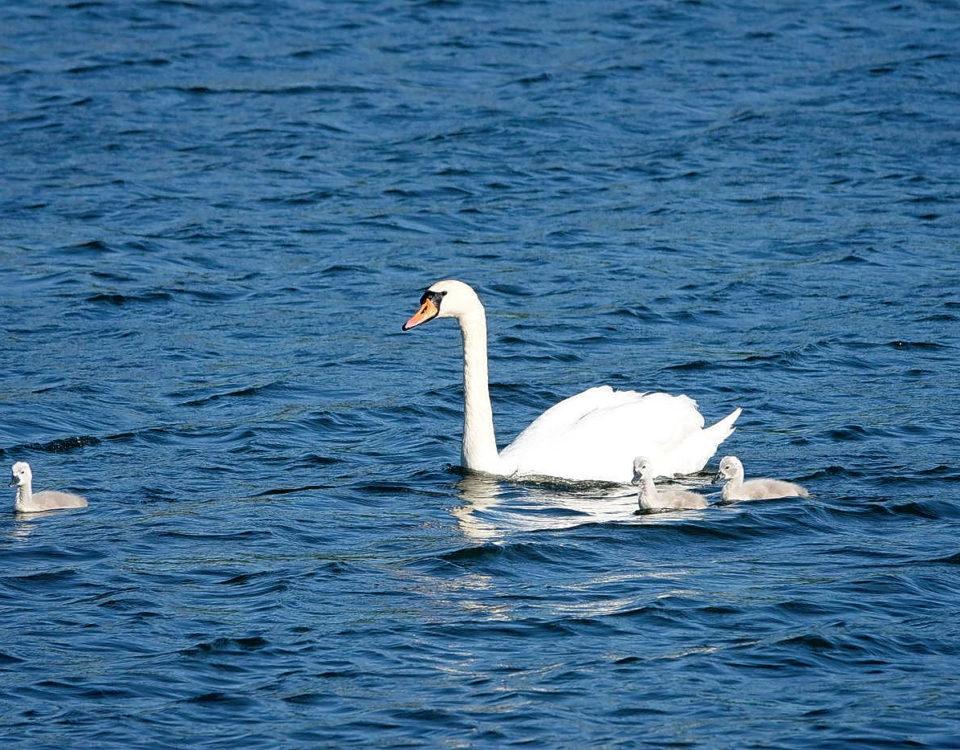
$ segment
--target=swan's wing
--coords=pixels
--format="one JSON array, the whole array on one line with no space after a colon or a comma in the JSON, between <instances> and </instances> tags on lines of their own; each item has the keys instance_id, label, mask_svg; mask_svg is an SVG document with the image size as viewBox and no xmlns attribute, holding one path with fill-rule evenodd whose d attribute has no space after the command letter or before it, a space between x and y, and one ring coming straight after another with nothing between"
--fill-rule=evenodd
<instances>
[{"instance_id":1,"label":"swan's wing","mask_svg":"<svg viewBox=\"0 0 960 750\"><path fill-rule=\"evenodd\" d=\"M548 409L523 430L512 443L501 452L501 457L513 452L522 451L538 444L547 436L553 434L558 430L566 430L592 412L608 406L617 401L629 400L645 395L632 391L615 391L612 387L605 385L591 388L561 401Z\"/></svg>"},{"instance_id":2,"label":"swan's wing","mask_svg":"<svg viewBox=\"0 0 960 750\"><path fill-rule=\"evenodd\" d=\"M669 475L699 470L703 464L690 468L691 456L679 455L692 453L690 442L693 437L704 434L704 420L692 398L658 393L645 394L632 391L615 391L607 385L587 390L552 407L520 434L516 440L501 452L501 457L517 474L553 476L576 480L595 480L626 482L632 480L632 464L635 457L644 456L650 461L656 474Z\"/></svg>"}]
</instances>

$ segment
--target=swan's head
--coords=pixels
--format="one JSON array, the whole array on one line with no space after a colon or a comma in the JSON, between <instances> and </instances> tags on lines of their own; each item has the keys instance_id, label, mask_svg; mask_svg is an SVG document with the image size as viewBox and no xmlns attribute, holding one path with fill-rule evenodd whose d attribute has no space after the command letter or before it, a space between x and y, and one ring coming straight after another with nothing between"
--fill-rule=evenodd
<instances>
[{"instance_id":1,"label":"swan's head","mask_svg":"<svg viewBox=\"0 0 960 750\"><path fill-rule=\"evenodd\" d=\"M420 306L414 315L401 327L405 331L436 318L451 317L459 318L483 308L476 293L469 285L457 280L442 280L431 285L423 294L420 299Z\"/></svg>"},{"instance_id":2,"label":"swan's head","mask_svg":"<svg viewBox=\"0 0 960 750\"><path fill-rule=\"evenodd\" d=\"M636 457L633 462L633 475L632 484L639 484L647 478L652 478L649 463L645 457Z\"/></svg>"},{"instance_id":3,"label":"swan's head","mask_svg":"<svg viewBox=\"0 0 960 750\"><path fill-rule=\"evenodd\" d=\"M19 487L31 483L32 477L31 469L28 463L21 461L13 464L11 471L11 477L10 486L15 486Z\"/></svg>"},{"instance_id":4,"label":"swan's head","mask_svg":"<svg viewBox=\"0 0 960 750\"><path fill-rule=\"evenodd\" d=\"M715 482L732 479L743 476L744 469L740 460L734 456L727 456L721 459L718 472L714 479Z\"/></svg>"}]
</instances>

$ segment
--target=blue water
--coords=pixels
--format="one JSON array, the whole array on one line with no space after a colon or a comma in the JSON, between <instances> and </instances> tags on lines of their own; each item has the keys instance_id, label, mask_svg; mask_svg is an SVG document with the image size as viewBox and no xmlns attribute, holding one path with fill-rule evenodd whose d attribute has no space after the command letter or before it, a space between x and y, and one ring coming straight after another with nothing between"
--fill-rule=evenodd
<instances>
[{"instance_id":1,"label":"blue water","mask_svg":"<svg viewBox=\"0 0 960 750\"><path fill-rule=\"evenodd\" d=\"M88 510L0 519L0 743L4 748L583 747L943 747L959 745L960 568L960 349L958 4L952 0L775 4L755 2L339 2L8 0L0 13L0 463L30 460L39 486L87 494ZM595 384L690 394L711 422L742 405L739 429L721 450L741 455L749 473L802 481L813 498L640 517L626 489L501 483L457 472L461 420L459 335L448 320L400 333L426 285L447 276L474 283L489 310L493 406L501 445L555 401ZM706 474L690 479L717 500Z\"/></svg>"}]
</instances>

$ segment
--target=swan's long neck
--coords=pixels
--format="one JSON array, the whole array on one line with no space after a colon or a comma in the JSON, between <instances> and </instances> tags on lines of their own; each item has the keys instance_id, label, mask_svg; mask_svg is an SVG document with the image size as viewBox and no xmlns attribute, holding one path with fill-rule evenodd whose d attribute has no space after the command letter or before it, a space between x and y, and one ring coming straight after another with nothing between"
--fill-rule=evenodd
<instances>
[{"instance_id":1,"label":"swan's long neck","mask_svg":"<svg viewBox=\"0 0 960 750\"><path fill-rule=\"evenodd\" d=\"M15 503L15 511L21 511L31 503L32 497L32 483L29 481L17 486L17 491Z\"/></svg>"},{"instance_id":2,"label":"swan's long neck","mask_svg":"<svg viewBox=\"0 0 960 750\"><path fill-rule=\"evenodd\" d=\"M489 394L487 352L487 334L485 314L482 306L478 303L477 308L458 318L463 340L464 372L464 425L462 449L462 464L467 469L495 474L500 472L500 462L496 443L491 402Z\"/></svg>"}]
</instances>

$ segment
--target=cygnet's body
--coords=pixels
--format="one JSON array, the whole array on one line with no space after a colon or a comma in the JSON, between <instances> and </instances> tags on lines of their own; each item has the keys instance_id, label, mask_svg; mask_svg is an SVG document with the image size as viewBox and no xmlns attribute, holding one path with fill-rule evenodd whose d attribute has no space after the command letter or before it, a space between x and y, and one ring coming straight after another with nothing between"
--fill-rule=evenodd
<instances>
[{"instance_id":1,"label":"cygnet's body","mask_svg":"<svg viewBox=\"0 0 960 750\"><path fill-rule=\"evenodd\" d=\"M640 486L638 501L640 510L647 511L692 510L707 508L708 503L704 497L694 492L677 489L658 489L653 480L652 472L646 459L639 457L634 460L633 469L634 475L632 483Z\"/></svg>"},{"instance_id":2,"label":"cygnet's body","mask_svg":"<svg viewBox=\"0 0 960 750\"><path fill-rule=\"evenodd\" d=\"M32 470L27 462L16 462L12 468L12 477L10 485L17 487L15 506L15 511L21 513L34 513L62 509L87 507L88 503L86 499L80 496L69 493L57 491L45 491L34 493L32 489Z\"/></svg>"},{"instance_id":3,"label":"cygnet's body","mask_svg":"<svg viewBox=\"0 0 960 750\"><path fill-rule=\"evenodd\" d=\"M721 460L715 481L724 481L721 494L724 502L778 499L792 497L808 497L810 492L801 486L790 482L775 479L763 478L744 480L744 469L742 463L736 456L726 456Z\"/></svg>"}]
</instances>

